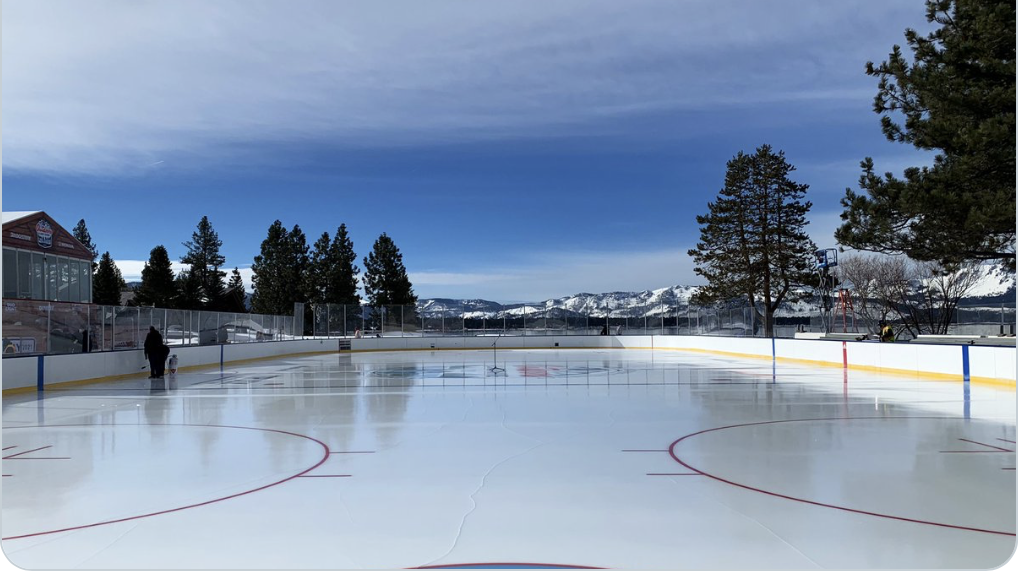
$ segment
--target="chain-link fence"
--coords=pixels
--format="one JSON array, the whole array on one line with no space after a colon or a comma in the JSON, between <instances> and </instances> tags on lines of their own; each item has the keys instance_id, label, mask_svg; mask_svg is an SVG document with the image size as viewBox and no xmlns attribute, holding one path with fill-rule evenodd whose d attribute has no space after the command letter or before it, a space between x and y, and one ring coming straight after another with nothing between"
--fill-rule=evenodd
<instances>
[{"instance_id":1,"label":"chain-link fence","mask_svg":"<svg viewBox=\"0 0 1018 572\"><path fill-rule=\"evenodd\" d=\"M665 310L657 315L627 316L617 311L582 313L556 308L543 308L527 305L496 306L489 304L482 309L463 304L450 303L439 306L385 306L378 308L354 305L316 305L313 310L314 321L311 333L317 337L390 337L423 336L548 335L646 334L651 335L674 334L751 336L761 334L761 325L753 319L751 310L747 308L712 309L687 306ZM779 327L794 333L795 324Z\"/></svg>"},{"instance_id":2,"label":"chain-link fence","mask_svg":"<svg viewBox=\"0 0 1018 572\"><path fill-rule=\"evenodd\" d=\"M764 336L764 326L748 307L708 308L687 305L665 308L641 316L625 315L626 309L583 312L521 304L509 305L487 304L483 307L460 303L385 306L377 308L358 305L312 305L309 324L305 325L303 305L295 309L294 316L264 315L16 300L5 300L3 319L3 354L71 353L141 348L150 326L155 326L163 335L165 343L172 346L241 343L300 338L303 334L329 338L348 337L590 335L679 335ZM1006 303L958 306L950 333L969 335L1013 335L1015 330L1015 305ZM773 333L778 337L793 337L797 331L823 332L826 326L818 311L810 312L777 312ZM875 333L875 326L850 313L836 319L831 330Z\"/></svg>"},{"instance_id":3,"label":"chain-link fence","mask_svg":"<svg viewBox=\"0 0 1018 572\"><path fill-rule=\"evenodd\" d=\"M951 329L952 333L962 335L1016 335L1016 307L1015 300L1006 302L986 303L969 303L961 304L955 308Z\"/></svg>"},{"instance_id":4,"label":"chain-link fence","mask_svg":"<svg viewBox=\"0 0 1018 572\"><path fill-rule=\"evenodd\" d=\"M940 324L943 310L936 308L919 310L912 314L907 328L900 314L885 307L871 306L862 311L851 308L837 307L833 309L828 320L831 332L854 332L872 334L877 334L880 320L886 320L894 329L898 340L908 340L914 338L913 334L931 334L934 323ZM1004 302L977 302L967 301L952 309L952 315L948 329L948 335L983 336L1015 336L1016 315L1015 300ZM809 331L824 331L825 321L818 313L810 317Z\"/></svg>"},{"instance_id":5,"label":"chain-link fence","mask_svg":"<svg viewBox=\"0 0 1018 572\"><path fill-rule=\"evenodd\" d=\"M292 316L284 316L180 310L145 307L103 306L85 304L22 300L5 300L2 320L4 356L23 354L57 354L141 348L150 326L158 328L168 346L240 343L300 338L302 333Z\"/></svg>"}]
</instances>

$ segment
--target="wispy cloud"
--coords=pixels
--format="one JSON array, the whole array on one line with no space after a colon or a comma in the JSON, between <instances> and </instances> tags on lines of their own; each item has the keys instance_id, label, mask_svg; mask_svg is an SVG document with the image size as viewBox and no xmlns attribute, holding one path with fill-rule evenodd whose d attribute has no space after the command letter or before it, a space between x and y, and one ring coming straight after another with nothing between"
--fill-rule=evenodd
<instances>
[{"instance_id":1,"label":"wispy cloud","mask_svg":"<svg viewBox=\"0 0 1018 572\"><path fill-rule=\"evenodd\" d=\"M40 0L3 6L4 167L16 171L113 174L246 159L244 150L263 142L328 141L333 144L400 145L565 133L596 133L604 120L652 111L740 105L772 101L837 101L871 96L872 87L858 71L863 61L881 57L902 29L887 14L914 11L914 2L805 4L789 0L756 4L729 0L662 2L653 0L484 3L461 1L374 3L361 2L187 1L168 3L68 3ZM861 39L883 33L889 41L874 48ZM823 49L835 41L847 49Z\"/></svg>"}]
</instances>

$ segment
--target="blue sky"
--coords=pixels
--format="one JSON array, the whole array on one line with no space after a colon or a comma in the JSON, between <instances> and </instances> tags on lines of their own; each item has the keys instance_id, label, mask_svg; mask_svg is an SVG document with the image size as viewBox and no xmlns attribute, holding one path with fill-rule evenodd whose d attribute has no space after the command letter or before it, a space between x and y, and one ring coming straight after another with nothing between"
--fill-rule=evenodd
<instances>
[{"instance_id":1,"label":"blue sky","mask_svg":"<svg viewBox=\"0 0 1018 572\"><path fill-rule=\"evenodd\" d=\"M877 82L863 73L866 60L882 61L907 27L925 29L923 6L918 0L842 3L683 1L473 3L469 2L277 2L71 3L20 0L4 4L3 210L45 210L68 228L84 217L97 246L117 259L128 278L137 276L152 247L162 243L176 261L203 214L220 234L228 267L240 266L245 277L270 224L278 218L289 228L298 223L311 241L345 222L361 258L382 231L394 237L420 297L473 297L504 301L537 300L583 292L649 289L700 282L686 253L699 237L695 220L721 188L727 159L765 143L782 150L797 169L792 178L810 185L811 233L819 246L831 247L845 187L855 187L862 157L873 156L879 171L896 171L928 160L915 150L885 141L871 107Z\"/></svg>"}]
</instances>

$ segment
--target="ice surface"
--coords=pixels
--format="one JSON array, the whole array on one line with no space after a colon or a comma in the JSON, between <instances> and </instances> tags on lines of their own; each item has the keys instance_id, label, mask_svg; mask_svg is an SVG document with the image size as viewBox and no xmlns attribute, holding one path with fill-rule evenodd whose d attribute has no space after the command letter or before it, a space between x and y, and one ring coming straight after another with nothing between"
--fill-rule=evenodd
<instances>
[{"instance_id":1,"label":"ice surface","mask_svg":"<svg viewBox=\"0 0 1018 572\"><path fill-rule=\"evenodd\" d=\"M467 563L541 563L636 569L990 568L1009 559L1015 544L1015 392L997 388L851 372L846 384L842 371L672 352L593 350L499 350L496 365L489 351L374 353L287 358L227 369L186 372L163 381L140 379L3 399L3 550L12 563L25 568L154 569L387 569Z\"/></svg>"}]
</instances>

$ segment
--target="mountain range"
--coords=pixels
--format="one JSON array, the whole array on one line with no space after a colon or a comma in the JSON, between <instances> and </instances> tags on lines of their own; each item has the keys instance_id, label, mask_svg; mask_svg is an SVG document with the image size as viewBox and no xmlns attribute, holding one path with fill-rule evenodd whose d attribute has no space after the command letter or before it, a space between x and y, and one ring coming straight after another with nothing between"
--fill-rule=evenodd
<instances>
[{"instance_id":1,"label":"mountain range","mask_svg":"<svg viewBox=\"0 0 1018 572\"><path fill-rule=\"evenodd\" d=\"M482 299L427 298L418 300L418 311L423 315L436 317L441 315L480 319L494 319L549 312L554 316L605 316L609 311L612 318L656 317L674 315L676 309L688 307L691 297L700 286L677 285L658 289L635 292L579 293L569 296L534 302L504 304ZM1003 274L989 266L984 266L983 274L962 302L961 306L998 308L1003 304L1008 307L1014 307L1016 296L1014 277ZM814 314L817 310L815 302L805 301L784 305L779 311L779 315L792 316L804 316ZM141 282L130 282L129 287L136 287ZM246 301L250 305L250 292Z\"/></svg>"},{"instance_id":2,"label":"mountain range","mask_svg":"<svg viewBox=\"0 0 1018 572\"><path fill-rule=\"evenodd\" d=\"M479 318L496 319L505 316L533 315L539 312L549 312L554 316L605 316L609 311L611 317L656 317L674 315L677 308L683 309L689 305L690 298L700 287L679 285L637 292L580 293L565 297L550 299L540 302L503 304L481 299L459 299L437 298L422 299L418 301L418 311L427 316L458 316L462 314L465 318ZM984 305L988 307L998 307L1003 303L1013 308L1016 294L1014 277L1005 275L989 266L984 266L978 281L962 301L961 305L970 307ZM815 301L806 301L784 304L777 314L785 316L808 316L818 312Z\"/></svg>"}]
</instances>

